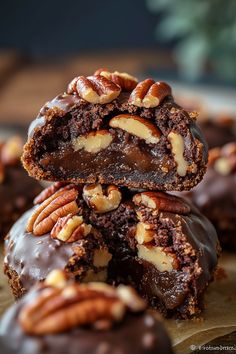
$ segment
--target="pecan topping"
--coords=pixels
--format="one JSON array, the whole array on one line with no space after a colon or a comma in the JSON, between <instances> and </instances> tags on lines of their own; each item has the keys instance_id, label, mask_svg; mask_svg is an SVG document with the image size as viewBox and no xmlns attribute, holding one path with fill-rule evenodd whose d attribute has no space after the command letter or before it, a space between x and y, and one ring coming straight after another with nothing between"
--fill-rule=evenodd
<instances>
[{"instance_id":1,"label":"pecan topping","mask_svg":"<svg viewBox=\"0 0 236 354\"><path fill-rule=\"evenodd\" d=\"M51 234L52 238L56 238L67 243L74 242L85 237L91 232L92 228L92 226L87 224L83 222L83 218L84 217L71 214L69 214L63 218L59 218L51 231Z\"/></svg>"},{"instance_id":2,"label":"pecan topping","mask_svg":"<svg viewBox=\"0 0 236 354\"><path fill-rule=\"evenodd\" d=\"M56 192L63 187L65 187L67 184L67 182L56 182L51 185L43 190L34 200L34 204L40 204L50 197ZM74 187L73 186L72 184L69 184L66 188L70 189Z\"/></svg>"},{"instance_id":3,"label":"pecan topping","mask_svg":"<svg viewBox=\"0 0 236 354\"><path fill-rule=\"evenodd\" d=\"M179 198L175 196L163 193L164 192L144 192L134 195L133 200L133 202L138 206L143 206L154 210L163 211L180 214L186 214L190 213L190 209L189 205Z\"/></svg>"},{"instance_id":4,"label":"pecan topping","mask_svg":"<svg viewBox=\"0 0 236 354\"><path fill-rule=\"evenodd\" d=\"M100 104L105 104L110 102L119 96L121 90L120 86L119 86L112 81L103 76L99 75L96 75L87 77L80 76L72 80L73 81L69 84L67 92L70 94L75 93L77 94L86 101L95 104L99 103Z\"/></svg>"},{"instance_id":5,"label":"pecan topping","mask_svg":"<svg viewBox=\"0 0 236 354\"><path fill-rule=\"evenodd\" d=\"M122 197L121 193L117 187L113 185L109 185L106 190L106 195L104 194L102 186L99 184L90 184L92 185L88 185L84 186L83 193L83 197L87 204L97 213L105 213L113 210L117 208L118 208L119 205L121 201Z\"/></svg>"},{"instance_id":6,"label":"pecan topping","mask_svg":"<svg viewBox=\"0 0 236 354\"><path fill-rule=\"evenodd\" d=\"M110 80L116 84L121 87L122 91L127 91L127 92L131 91L136 87L138 82L137 78L134 77L127 73L121 73L117 71L111 72L110 73L107 69L103 69L103 68L95 71L94 75L99 75L103 76L109 80Z\"/></svg>"},{"instance_id":7,"label":"pecan topping","mask_svg":"<svg viewBox=\"0 0 236 354\"><path fill-rule=\"evenodd\" d=\"M225 145L221 148L214 148L209 151L209 158L208 162L209 166L213 166L214 169L219 173L223 175L228 175L236 171L236 143L232 142Z\"/></svg>"},{"instance_id":8,"label":"pecan topping","mask_svg":"<svg viewBox=\"0 0 236 354\"><path fill-rule=\"evenodd\" d=\"M105 327L98 325L105 320L110 326L115 322L122 320L127 310L135 312L142 311L146 308L145 302L129 287L122 286L117 290L111 286L103 283L99 283L79 284L67 282L65 286L52 286L48 285L46 280L44 285L39 288L38 295L31 302L26 304L21 310L19 316L19 322L25 332L32 335L43 335L63 332L79 326L87 325L91 325L98 329L102 329Z\"/></svg>"},{"instance_id":9,"label":"pecan topping","mask_svg":"<svg viewBox=\"0 0 236 354\"><path fill-rule=\"evenodd\" d=\"M76 202L78 195L78 189L74 186L69 189L66 187L60 189L52 195L36 208L28 221L27 228L26 227L27 232L32 232L36 236L40 236L46 233L51 231L54 226L59 218L66 216L69 214L75 215L79 212L79 208Z\"/></svg>"},{"instance_id":10,"label":"pecan topping","mask_svg":"<svg viewBox=\"0 0 236 354\"><path fill-rule=\"evenodd\" d=\"M139 83L138 83L136 87L132 92L129 99L129 104L136 105L134 106L149 108L156 107L162 102L165 97L171 95L171 89L169 85L164 82L155 82L155 81L151 79L147 79L143 81Z\"/></svg>"}]
</instances>

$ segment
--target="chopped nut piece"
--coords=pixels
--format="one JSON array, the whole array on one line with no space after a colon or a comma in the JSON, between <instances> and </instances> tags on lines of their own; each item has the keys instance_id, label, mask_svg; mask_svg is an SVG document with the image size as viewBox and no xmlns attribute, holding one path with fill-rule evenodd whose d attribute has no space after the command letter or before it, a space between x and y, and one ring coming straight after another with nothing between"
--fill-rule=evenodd
<instances>
[{"instance_id":1,"label":"chopped nut piece","mask_svg":"<svg viewBox=\"0 0 236 354\"><path fill-rule=\"evenodd\" d=\"M68 280L68 278L64 270L55 270L51 271L48 275L44 282L46 285L61 288L63 288L66 284Z\"/></svg>"},{"instance_id":2,"label":"chopped nut piece","mask_svg":"<svg viewBox=\"0 0 236 354\"><path fill-rule=\"evenodd\" d=\"M135 238L139 244L147 243L152 241L155 234L155 232L156 231L152 230L152 225L146 224L148 223L140 222L137 225L136 229Z\"/></svg>"},{"instance_id":3,"label":"chopped nut piece","mask_svg":"<svg viewBox=\"0 0 236 354\"><path fill-rule=\"evenodd\" d=\"M105 104L110 102L119 96L121 90L120 86L119 86L112 81L100 75L97 75L88 77L80 76L72 80L73 81L69 84L67 92L71 94L72 93L76 93L82 98L86 101L95 104Z\"/></svg>"},{"instance_id":4,"label":"chopped nut piece","mask_svg":"<svg viewBox=\"0 0 236 354\"><path fill-rule=\"evenodd\" d=\"M146 307L146 303L143 299L139 297L132 287L128 286L120 285L117 288L117 293L120 299L125 303L127 307L133 311L138 312L144 310Z\"/></svg>"},{"instance_id":5,"label":"chopped nut piece","mask_svg":"<svg viewBox=\"0 0 236 354\"><path fill-rule=\"evenodd\" d=\"M176 268L176 261L173 255L166 253L162 247L147 246L141 245L137 245L138 251L138 257L153 264L160 272L168 271L169 272Z\"/></svg>"},{"instance_id":6,"label":"chopped nut piece","mask_svg":"<svg viewBox=\"0 0 236 354\"><path fill-rule=\"evenodd\" d=\"M180 134L172 132L170 134L169 132L168 139L170 140L172 153L173 153L175 162L176 162L177 168L177 172L179 175L180 176L185 176L187 172L188 164L185 160L184 157L184 142L183 138Z\"/></svg>"},{"instance_id":7,"label":"chopped nut piece","mask_svg":"<svg viewBox=\"0 0 236 354\"><path fill-rule=\"evenodd\" d=\"M93 74L96 75L100 75L105 77L121 87L123 91L132 91L136 86L138 82L137 78L136 78L132 76L127 73L121 73L117 71L111 72L105 69L99 69Z\"/></svg>"},{"instance_id":8,"label":"chopped nut piece","mask_svg":"<svg viewBox=\"0 0 236 354\"><path fill-rule=\"evenodd\" d=\"M147 79L143 81L139 83L138 83L136 87L132 92L129 99L129 104L131 104L140 107L150 108L157 107L166 96L171 95L171 89L169 85L164 82L155 82L155 81L151 79Z\"/></svg>"},{"instance_id":9,"label":"chopped nut piece","mask_svg":"<svg viewBox=\"0 0 236 354\"><path fill-rule=\"evenodd\" d=\"M112 256L107 249L97 249L99 250L95 250L93 260L93 265L96 267L106 267L112 258Z\"/></svg>"},{"instance_id":10,"label":"chopped nut piece","mask_svg":"<svg viewBox=\"0 0 236 354\"><path fill-rule=\"evenodd\" d=\"M104 149L106 149L111 143L113 139L112 134L108 132L110 131L105 130L101 130L99 131L91 132L85 136L81 136L73 140L73 147L75 151L77 151L83 149L87 152L92 153L97 153Z\"/></svg>"},{"instance_id":11,"label":"chopped nut piece","mask_svg":"<svg viewBox=\"0 0 236 354\"><path fill-rule=\"evenodd\" d=\"M84 277L82 279L83 283L98 282L103 282L107 281L107 269L103 269L96 272L92 269L89 269L86 273Z\"/></svg>"},{"instance_id":12,"label":"chopped nut piece","mask_svg":"<svg viewBox=\"0 0 236 354\"><path fill-rule=\"evenodd\" d=\"M51 236L60 240L68 243L77 241L77 240L85 238L92 230L92 226L87 224L83 222L83 218L84 217L70 214L66 216L58 219L51 232Z\"/></svg>"},{"instance_id":13,"label":"chopped nut piece","mask_svg":"<svg viewBox=\"0 0 236 354\"><path fill-rule=\"evenodd\" d=\"M106 190L106 195L104 195L102 187L100 184L93 184L91 185L86 185L83 190L83 197L86 202L90 207L94 209L95 212L100 213L105 213L111 211L115 209L119 206L122 197L121 193L117 187L112 185L108 186Z\"/></svg>"},{"instance_id":14,"label":"chopped nut piece","mask_svg":"<svg viewBox=\"0 0 236 354\"><path fill-rule=\"evenodd\" d=\"M109 125L113 128L118 128L127 131L127 132L140 138L145 140L148 144L155 144L159 142L161 133L160 132L158 128L153 124L147 120L138 116L127 114L122 114L116 116L110 120Z\"/></svg>"}]
</instances>

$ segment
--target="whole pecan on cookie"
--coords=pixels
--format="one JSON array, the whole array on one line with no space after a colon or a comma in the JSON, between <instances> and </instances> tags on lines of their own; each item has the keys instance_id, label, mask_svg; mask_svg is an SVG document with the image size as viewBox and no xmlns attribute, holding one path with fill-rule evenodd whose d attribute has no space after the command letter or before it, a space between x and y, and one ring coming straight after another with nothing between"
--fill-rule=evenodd
<instances>
[{"instance_id":1,"label":"whole pecan on cookie","mask_svg":"<svg viewBox=\"0 0 236 354\"><path fill-rule=\"evenodd\" d=\"M139 82L135 88L131 93L129 100L129 104L131 104L140 107L151 108L156 107L162 102L165 97L171 95L171 88L167 83L163 82L156 82L152 79L146 79L145 81Z\"/></svg>"},{"instance_id":2,"label":"whole pecan on cookie","mask_svg":"<svg viewBox=\"0 0 236 354\"><path fill-rule=\"evenodd\" d=\"M36 298L21 309L19 316L19 322L25 332L34 335L41 335L53 333L59 333L80 326L87 325L91 325L96 328L100 328L99 323L106 321L111 325L115 322L122 320L125 314L127 309L136 312L144 310L146 306L145 302L137 296L135 292L128 287L123 286L118 290L106 284L100 283L79 284L69 283L62 287L52 286L46 282L46 287L42 286Z\"/></svg>"},{"instance_id":3,"label":"whole pecan on cookie","mask_svg":"<svg viewBox=\"0 0 236 354\"><path fill-rule=\"evenodd\" d=\"M74 78L68 86L67 92L70 94L77 94L86 101L95 104L105 104L110 102L119 96L121 90L120 86L116 84L112 81L103 76L99 75L96 75L87 77L81 76Z\"/></svg>"},{"instance_id":4,"label":"whole pecan on cookie","mask_svg":"<svg viewBox=\"0 0 236 354\"><path fill-rule=\"evenodd\" d=\"M97 213L105 213L113 210L117 208L120 204L122 197L122 195L118 187L111 185L107 186L106 191L104 191L101 184L93 184L89 185L85 185L83 189L83 197L85 201L91 209L92 208Z\"/></svg>"},{"instance_id":5,"label":"whole pecan on cookie","mask_svg":"<svg viewBox=\"0 0 236 354\"><path fill-rule=\"evenodd\" d=\"M69 214L76 215L80 210L76 201L79 193L78 189L74 186L69 189L65 186L65 187L60 189L48 198L41 204L35 209L28 221L26 228L27 232L32 232L36 236L40 236L46 233L51 231L58 219L68 215Z\"/></svg>"},{"instance_id":6,"label":"whole pecan on cookie","mask_svg":"<svg viewBox=\"0 0 236 354\"><path fill-rule=\"evenodd\" d=\"M131 91L137 86L138 80L133 76L125 72L121 73L117 71L111 72L108 69L102 68L95 71L94 75L98 75L103 76L108 79L112 81L121 87L122 91L127 91L127 92Z\"/></svg>"},{"instance_id":7,"label":"whole pecan on cookie","mask_svg":"<svg viewBox=\"0 0 236 354\"><path fill-rule=\"evenodd\" d=\"M189 214L191 210L189 205L179 198L175 196L167 194L162 192L151 191L149 192L145 192L139 193L134 195L133 200L134 204L137 206L143 206L147 208L160 211L164 211L179 214Z\"/></svg>"},{"instance_id":8,"label":"whole pecan on cookie","mask_svg":"<svg viewBox=\"0 0 236 354\"><path fill-rule=\"evenodd\" d=\"M72 184L68 184L67 182L63 182L59 181L60 182L56 182L44 189L34 200L34 204L40 204L50 197L56 192L62 188L70 189L74 187L74 185Z\"/></svg>"}]
</instances>

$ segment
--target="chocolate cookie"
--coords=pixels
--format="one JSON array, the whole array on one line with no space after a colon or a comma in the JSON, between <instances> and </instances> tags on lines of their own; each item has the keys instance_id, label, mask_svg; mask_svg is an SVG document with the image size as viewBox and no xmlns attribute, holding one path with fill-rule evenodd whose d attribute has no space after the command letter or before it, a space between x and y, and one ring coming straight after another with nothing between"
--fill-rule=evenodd
<instances>
[{"instance_id":1,"label":"chocolate cookie","mask_svg":"<svg viewBox=\"0 0 236 354\"><path fill-rule=\"evenodd\" d=\"M172 354L170 340L160 319L152 314L145 312L146 304L135 292L132 288L123 285L115 288L103 283L92 283L80 285L63 279L63 272L55 271L48 276L46 281L36 286L6 313L1 323L1 340L6 348L21 354L41 354L45 353L72 354L105 354L118 353L127 354L131 353L138 354Z\"/></svg>"},{"instance_id":2,"label":"chocolate cookie","mask_svg":"<svg viewBox=\"0 0 236 354\"><path fill-rule=\"evenodd\" d=\"M38 182L29 177L27 173L20 164L20 157L22 153L23 143L22 139L18 136L14 136L5 141L0 143L0 198L2 202L0 210L0 238L3 238L7 233L14 222L28 209L32 206L32 202L34 198L42 189Z\"/></svg>"},{"instance_id":3,"label":"chocolate cookie","mask_svg":"<svg viewBox=\"0 0 236 354\"><path fill-rule=\"evenodd\" d=\"M165 82L156 82L150 79L139 82L133 77L125 73L103 71L99 70L92 77L76 77L69 85L66 93L58 96L42 108L37 118L30 126L28 140L24 148L23 163L30 175L38 179L45 179L53 181L65 180L75 183L100 183L120 185L132 188L143 188L165 190L189 190L201 180L205 172L207 157L207 148L201 132L196 124L196 118L194 114L189 114L174 102L170 88Z\"/></svg>"},{"instance_id":4,"label":"chocolate cookie","mask_svg":"<svg viewBox=\"0 0 236 354\"><path fill-rule=\"evenodd\" d=\"M201 211L205 215L209 218L216 228L220 240L223 248L233 249L236 250L236 192L235 194L236 186L236 143L229 143L220 148L214 148L209 151L209 162L207 172L202 182L190 192L184 193Z\"/></svg>"},{"instance_id":5,"label":"chocolate cookie","mask_svg":"<svg viewBox=\"0 0 236 354\"><path fill-rule=\"evenodd\" d=\"M117 283L122 282L129 283L136 287L140 294L147 299L152 306L159 309L165 316L190 317L199 313L201 309L201 299L208 284L211 280L216 267L219 248L216 233L211 223L190 204L181 199L162 192L136 192L111 186L92 185L78 186L71 184L56 183L42 192L36 200L38 204L35 208L27 212L12 228L6 240L5 272L8 277L15 296L19 297L37 281L45 279L49 271L57 268L66 269L67 273L80 281L104 280ZM98 248L101 252L94 254Z\"/></svg>"},{"instance_id":6,"label":"chocolate cookie","mask_svg":"<svg viewBox=\"0 0 236 354\"><path fill-rule=\"evenodd\" d=\"M221 147L227 143L231 142L236 141L236 118L235 118L231 116L221 115L216 117L200 120L198 122L200 127L205 137L208 144L209 148L220 147Z\"/></svg>"}]
</instances>

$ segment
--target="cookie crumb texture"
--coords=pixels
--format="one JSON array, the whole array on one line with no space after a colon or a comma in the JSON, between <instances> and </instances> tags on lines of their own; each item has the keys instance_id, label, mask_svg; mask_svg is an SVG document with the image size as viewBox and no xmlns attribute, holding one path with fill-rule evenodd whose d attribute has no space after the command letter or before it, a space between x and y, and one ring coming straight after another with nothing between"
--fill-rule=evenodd
<instances>
[{"instance_id":1,"label":"cookie crumb texture","mask_svg":"<svg viewBox=\"0 0 236 354\"><path fill-rule=\"evenodd\" d=\"M28 140L24 148L23 161L25 167L32 177L54 181L64 180L76 183L100 183L120 185L132 188L141 188L165 190L189 190L201 180L205 172L207 160L207 148L200 130L196 124L194 115L190 115L174 102L170 87L164 83L155 83L151 78L141 82L131 91L113 88L116 95L109 98L109 102L103 103L78 89L79 84L88 85L88 94L91 90L90 83L102 78L98 76L91 76L88 83L84 77L81 82L77 79L77 91L75 87L76 80L70 85L67 93L58 96L42 108L37 118L30 126ZM103 88L104 82L98 82ZM106 80L111 83L111 79Z\"/></svg>"},{"instance_id":2,"label":"cookie crumb texture","mask_svg":"<svg viewBox=\"0 0 236 354\"><path fill-rule=\"evenodd\" d=\"M112 186L87 185L75 195L73 191L79 186L67 185L60 188L60 183L57 190L53 189L44 191L38 199L42 202L32 210L28 211L12 228L6 241L5 270L14 294L18 298L32 286L36 281L45 279L49 272L56 268L63 269L75 279L82 282L93 281L101 281L132 284L143 297L147 299L150 305L160 310L164 316L169 317L189 318L198 314L201 310L201 301L205 290L212 278L217 262L219 247L216 233L210 222L193 207L182 199L160 192L146 192L136 193L124 188L119 190L120 198L115 187L115 196L113 207L109 204L109 211L100 210L101 197L103 204L105 197L110 203ZM76 224L73 217L60 216L69 206L74 208L73 202L77 203ZM42 229L38 235L40 223L47 225L46 232ZM71 234L77 237L71 243ZM66 199L68 195L76 200ZM63 209L59 206L63 200ZM54 219L54 226L50 223ZM81 224L83 231L81 235Z\"/></svg>"}]
</instances>

